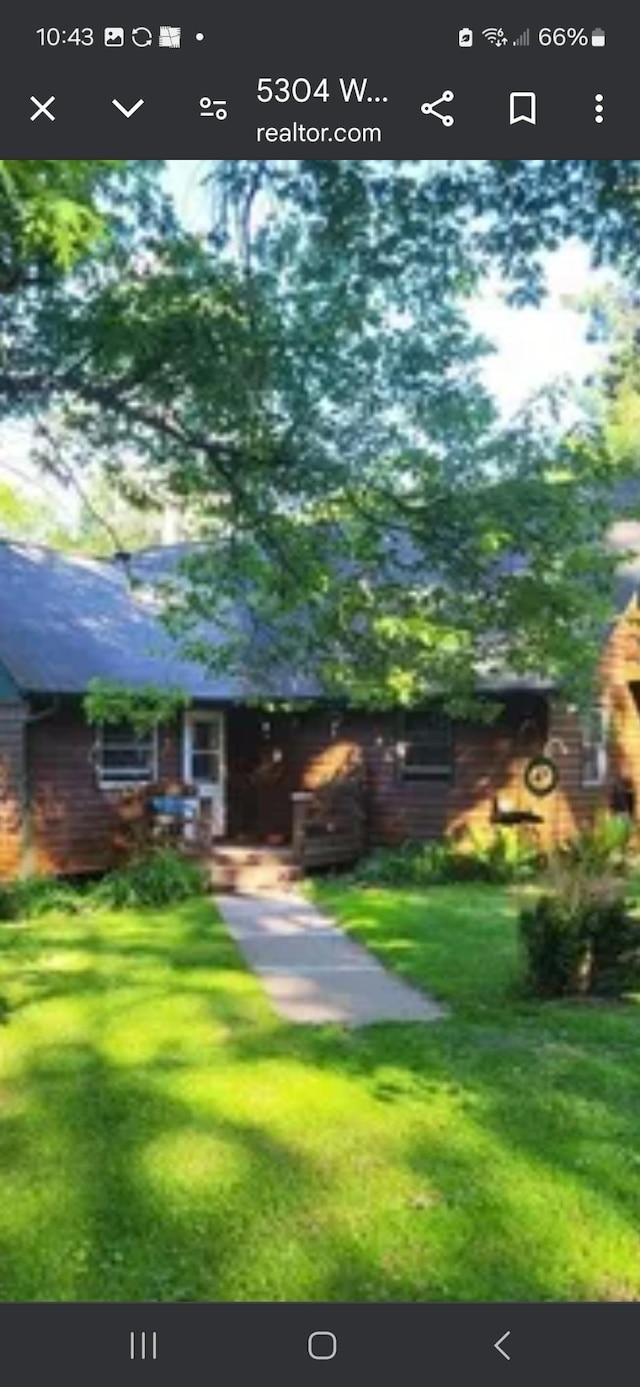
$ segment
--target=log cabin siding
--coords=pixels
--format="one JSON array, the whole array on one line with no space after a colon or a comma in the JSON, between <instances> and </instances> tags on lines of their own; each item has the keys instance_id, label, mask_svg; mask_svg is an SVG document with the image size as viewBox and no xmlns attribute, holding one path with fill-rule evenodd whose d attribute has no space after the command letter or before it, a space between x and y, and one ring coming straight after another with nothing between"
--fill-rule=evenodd
<instances>
[{"instance_id":1,"label":"log cabin siding","mask_svg":"<svg viewBox=\"0 0 640 1387\"><path fill-rule=\"evenodd\" d=\"M261 718L248 710L232 710L228 717L230 835L261 840L289 838L291 829L291 794L295 791L316 789L360 767L364 789L367 840L373 846L400 842L410 838L436 838L445 833L489 827L495 794L507 790L519 792L523 765L533 750L542 750L543 735L514 754L512 730L503 726L456 725L453 741L454 768L451 779L404 779L398 747L402 726L394 713L339 713L318 709L302 713ZM533 807L533 798L526 797L522 807Z\"/></svg>"},{"instance_id":2,"label":"log cabin siding","mask_svg":"<svg viewBox=\"0 0 640 1387\"><path fill-rule=\"evenodd\" d=\"M293 791L314 789L344 771L352 759L360 759L364 779L367 838L370 846L490 830L496 798L539 813L543 821L535 831L543 846L561 842L592 822L598 811L611 805L614 785L622 776L632 784L640 811L640 660L636 611L633 605L612 630L603 650L595 697L610 714L608 769L602 785L583 784L583 735L578 712L559 699L548 699L546 724L521 741L517 729L527 719L518 713L518 698L509 700L513 716L488 725L456 724L453 735L454 771L450 780L404 778L397 748L401 735L398 717L391 713L332 713L325 710L263 718L247 709L229 714L229 792L231 832L260 839L289 837L291 819L290 796ZM548 798L538 799L524 788L523 771L530 756L549 750L558 764L560 784ZM234 767L243 764L238 785L234 781ZM233 753L236 739L242 751Z\"/></svg>"},{"instance_id":3,"label":"log cabin siding","mask_svg":"<svg viewBox=\"0 0 640 1387\"><path fill-rule=\"evenodd\" d=\"M126 852L130 839L130 825L141 813L141 792L133 788L106 789L100 786L94 763L95 730L87 724L79 701L69 701L56 708L52 715L33 722L28 728L28 781L34 866L37 871L70 874L101 870L115 863ZM159 733L158 768L160 778L175 779L181 776L179 728L177 724Z\"/></svg>"},{"instance_id":4,"label":"log cabin siding","mask_svg":"<svg viewBox=\"0 0 640 1387\"><path fill-rule=\"evenodd\" d=\"M401 732L397 716L392 713L378 714L348 714L338 720L324 714L310 714L301 720L294 748L294 789L313 789L331 779L355 760L360 760L364 776L367 837L371 846L389 845L411 839L430 839L470 829L489 827L495 795L514 786L524 759L514 754L511 735L502 728L459 724L454 728L453 747L454 768L451 779L405 779L398 750Z\"/></svg>"},{"instance_id":5,"label":"log cabin siding","mask_svg":"<svg viewBox=\"0 0 640 1387\"><path fill-rule=\"evenodd\" d=\"M12 877L18 874L22 866L24 843L25 817L24 811L26 790L25 769L25 722L27 711L26 705L17 701L0 703L0 877Z\"/></svg>"}]
</instances>

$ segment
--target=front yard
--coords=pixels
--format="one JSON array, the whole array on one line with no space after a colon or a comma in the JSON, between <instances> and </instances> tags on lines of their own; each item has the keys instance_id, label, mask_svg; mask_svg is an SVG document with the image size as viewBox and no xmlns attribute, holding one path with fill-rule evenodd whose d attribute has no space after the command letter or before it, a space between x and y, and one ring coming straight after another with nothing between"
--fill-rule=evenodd
<instances>
[{"instance_id":1,"label":"front yard","mask_svg":"<svg viewBox=\"0 0 640 1387\"><path fill-rule=\"evenodd\" d=\"M391 966L449 1001L450 1019L430 1026L386 1025L358 1032L285 1026L272 1015L257 982L247 973L207 901L197 899L169 910L60 916L0 926L0 1298L20 1300L471 1299L640 1298L640 1004L528 1004L516 992L515 896L497 888L443 887L420 893L324 886L317 895Z\"/></svg>"}]
</instances>

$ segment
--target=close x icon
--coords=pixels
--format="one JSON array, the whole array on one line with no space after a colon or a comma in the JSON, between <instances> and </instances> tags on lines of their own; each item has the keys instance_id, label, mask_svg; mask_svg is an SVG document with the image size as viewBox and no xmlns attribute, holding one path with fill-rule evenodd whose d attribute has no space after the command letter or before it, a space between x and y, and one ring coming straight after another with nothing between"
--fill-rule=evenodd
<instances>
[{"instance_id":1,"label":"close x icon","mask_svg":"<svg viewBox=\"0 0 640 1387\"><path fill-rule=\"evenodd\" d=\"M46 116L50 121L54 121L55 117L49 108L56 98L53 96L49 97L46 101L42 101L34 96L30 96L30 101L35 104L36 109L30 117L31 121L35 121L42 115Z\"/></svg>"}]
</instances>

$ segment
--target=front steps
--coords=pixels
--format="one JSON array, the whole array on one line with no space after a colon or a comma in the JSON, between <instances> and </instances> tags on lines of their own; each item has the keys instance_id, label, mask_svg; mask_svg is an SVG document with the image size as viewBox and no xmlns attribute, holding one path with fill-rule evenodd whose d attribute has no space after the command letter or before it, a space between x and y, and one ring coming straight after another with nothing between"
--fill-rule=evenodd
<instances>
[{"instance_id":1,"label":"front steps","mask_svg":"<svg viewBox=\"0 0 640 1387\"><path fill-rule=\"evenodd\" d=\"M227 844L212 846L203 864L209 870L212 890L222 892L255 893L284 892L301 880L302 874L300 867L294 862L293 855L289 848Z\"/></svg>"}]
</instances>

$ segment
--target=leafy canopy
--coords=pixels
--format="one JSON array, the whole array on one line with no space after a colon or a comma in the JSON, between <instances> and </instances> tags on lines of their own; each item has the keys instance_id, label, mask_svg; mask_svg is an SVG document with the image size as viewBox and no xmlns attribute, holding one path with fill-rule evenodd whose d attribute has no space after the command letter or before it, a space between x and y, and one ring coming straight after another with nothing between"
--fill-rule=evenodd
<instances>
[{"instance_id":1,"label":"leafy canopy","mask_svg":"<svg viewBox=\"0 0 640 1387\"><path fill-rule=\"evenodd\" d=\"M53 470L99 464L112 482L141 504L165 496L182 507L188 528L203 540L171 589L167 616L193 655L269 684L276 668L365 702L413 702L436 688L461 707L471 695L478 672L489 682L507 669L520 675L542 672L584 691L612 599L612 560L604 542L612 475L598 427L563 437L552 412L541 407L506 428L480 380L480 365L487 346L471 332L465 308L487 272L497 266L520 301L541 296L543 252L579 234L600 258L633 272L638 236L637 164L633 161L449 163L224 162L210 166L211 235L198 238L176 222L154 166L75 167L77 204L100 208L100 229L85 222L71 274L53 244L9 231L11 251L30 287L15 281L1 303L5 346L0 375L0 408L39 420L42 461ZM215 615L226 636L213 650L200 624ZM44 253L49 273L33 275Z\"/></svg>"}]
</instances>

